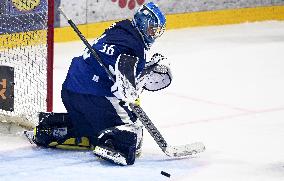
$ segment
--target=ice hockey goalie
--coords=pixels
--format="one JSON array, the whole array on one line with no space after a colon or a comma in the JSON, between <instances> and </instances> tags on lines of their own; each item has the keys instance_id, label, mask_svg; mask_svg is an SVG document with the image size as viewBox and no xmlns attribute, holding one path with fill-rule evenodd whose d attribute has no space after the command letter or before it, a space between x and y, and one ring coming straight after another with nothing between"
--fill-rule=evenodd
<instances>
[{"instance_id":1,"label":"ice hockey goalie","mask_svg":"<svg viewBox=\"0 0 284 181\"><path fill-rule=\"evenodd\" d=\"M65 80L63 84L61 93L62 101L68 113L42 113L39 124L35 129L33 133L26 132L29 138L39 146L47 147L71 149L92 149L95 155L105 160L121 165L130 165L134 164L136 156L141 153L143 134L142 126L135 115L129 107L129 103L134 103L139 97L143 90L156 91L166 88L171 84L172 78L171 72L169 67L161 64L162 60L166 58L160 54L154 54L148 63L146 60L146 50L148 50L158 37L162 35L165 29L166 20L164 15L155 3L149 2L140 7L134 15L133 20L123 20L114 24L103 33L91 46L97 53L104 64L113 74L115 82L111 81L108 75L87 48L80 57L74 57L70 66Z\"/></svg>"}]
</instances>

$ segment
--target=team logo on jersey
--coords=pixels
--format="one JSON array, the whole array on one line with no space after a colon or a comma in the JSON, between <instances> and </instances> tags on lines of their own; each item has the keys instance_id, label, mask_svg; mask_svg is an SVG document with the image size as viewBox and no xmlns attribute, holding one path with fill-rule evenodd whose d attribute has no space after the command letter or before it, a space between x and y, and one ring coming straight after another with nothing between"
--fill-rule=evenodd
<instances>
[{"instance_id":1,"label":"team logo on jersey","mask_svg":"<svg viewBox=\"0 0 284 181\"><path fill-rule=\"evenodd\" d=\"M93 81L98 82L99 82L99 76L95 75L94 75L92 79Z\"/></svg>"},{"instance_id":2,"label":"team logo on jersey","mask_svg":"<svg viewBox=\"0 0 284 181\"><path fill-rule=\"evenodd\" d=\"M0 82L0 85L2 85L2 88L0 88L0 98L4 100L6 99L5 93L7 88L7 79L2 79L2 82Z\"/></svg>"},{"instance_id":3,"label":"team logo on jersey","mask_svg":"<svg viewBox=\"0 0 284 181\"><path fill-rule=\"evenodd\" d=\"M136 7L136 3L137 1L138 5L140 5L144 4L145 0L128 0L130 1L126 0L118 0L119 7L121 8L125 8L126 6L127 5L130 10L134 9ZM117 2L117 0L112 0L112 2Z\"/></svg>"},{"instance_id":4,"label":"team logo on jersey","mask_svg":"<svg viewBox=\"0 0 284 181\"><path fill-rule=\"evenodd\" d=\"M33 10L40 4L41 0L12 0L13 5L19 10L22 11L29 11Z\"/></svg>"}]
</instances>

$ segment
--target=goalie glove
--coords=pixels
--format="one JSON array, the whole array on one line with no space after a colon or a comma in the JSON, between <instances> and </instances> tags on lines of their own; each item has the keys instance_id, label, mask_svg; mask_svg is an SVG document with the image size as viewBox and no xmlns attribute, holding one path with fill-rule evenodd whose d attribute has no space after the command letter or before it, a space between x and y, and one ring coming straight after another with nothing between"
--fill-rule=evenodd
<instances>
[{"instance_id":1,"label":"goalie glove","mask_svg":"<svg viewBox=\"0 0 284 181\"><path fill-rule=\"evenodd\" d=\"M158 91L167 87L171 84L172 80L172 75L170 70L169 67L168 67L164 65L156 65L153 70L149 73L140 78L141 80L138 82L142 83L143 87L142 88L149 91ZM141 88L141 85L140 86Z\"/></svg>"},{"instance_id":2,"label":"goalie glove","mask_svg":"<svg viewBox=\"0 0 284 181\"><path fill-rule=\"evenodd\" d=\"M145 68L141 74L140 75L137 81L137 88L140 93L144 90L143 89L150 91L157 91L163 89L167 87L171 84L173 78L169 67L160 63L161 60L165 60L166 58L162 55L157 53L152 56L151 61L146 64Z\"/></svg>"}]
</instances>

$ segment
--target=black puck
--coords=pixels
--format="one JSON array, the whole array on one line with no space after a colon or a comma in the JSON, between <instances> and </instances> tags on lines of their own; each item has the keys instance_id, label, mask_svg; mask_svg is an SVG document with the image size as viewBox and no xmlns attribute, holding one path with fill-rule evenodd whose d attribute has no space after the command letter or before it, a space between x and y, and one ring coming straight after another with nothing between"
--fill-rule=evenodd
<instances>
[{"instance_id":1,"label":"black puck","mask_svg":"<svg viewBox=\"0 0 284 181\"><path fill-rule=\"evenodd\" d=\"M167 177L170 177L171 175L169 173L162 171L161 170L161 174Z\"/></svg>"}]
</instances>

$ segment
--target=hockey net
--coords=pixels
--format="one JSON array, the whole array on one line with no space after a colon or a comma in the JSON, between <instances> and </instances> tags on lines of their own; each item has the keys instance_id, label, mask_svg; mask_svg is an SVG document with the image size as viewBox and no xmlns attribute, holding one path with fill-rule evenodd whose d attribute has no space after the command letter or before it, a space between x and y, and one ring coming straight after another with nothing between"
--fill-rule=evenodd
<instances>
[{"instance_id":1,"label":"hockey net","mask_svg":"<svg viewBox=\"0 0 284 181\"><path fill-rule=\"evenodd\" d=\"M13 91L11 95L7 95L13 98L13 107L8 110L0 109L0 122L13 123L28 128L34 127L38 121L38 112L43 111L52 111L52 88L53 54L53 21L54 17L53 13L54 9L53 0L4 0L4 4L1 1L0 10L0 66L7 66L14 70L14 74ZM1 79L0 81L0 90L3 89L3 81L1 86ZM5 98L3 93L1 98Z\"/></svg>"}]
</instances>

